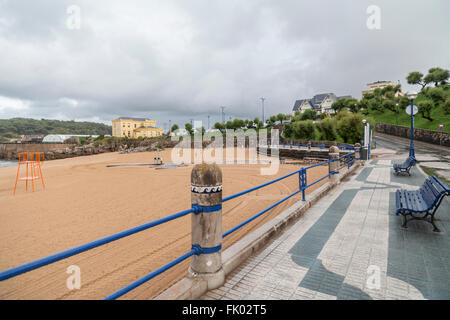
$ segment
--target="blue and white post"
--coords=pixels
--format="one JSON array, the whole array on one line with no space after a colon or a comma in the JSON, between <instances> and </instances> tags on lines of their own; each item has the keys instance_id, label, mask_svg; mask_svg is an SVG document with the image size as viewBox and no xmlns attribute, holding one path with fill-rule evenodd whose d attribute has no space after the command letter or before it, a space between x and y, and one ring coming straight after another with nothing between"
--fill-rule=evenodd
<instances>
[{"instance_id":1,"label":"blue and white post","mask_svg":"<svg viewBox=\"0 0 450 320\"><path fill-rule=\"evenodd\" d=\"M192 278L200 278L207 282L208 291L220 287L225 282L225 275L222 265L221 251L222 247L222 173L220 168L215 164L209 164L203 163L195 165L191 173L191 197L192 207L196 210L191 216L192 244L192 248L195 252L191 259L191 264L188 271L188 276Z\"/></svg>"},{"instance_id":2,"label":"blue and white post","mask_svg":"<svg viewBox=\"0 0 450 320\"><path fill-rule=\"evenodd\" d=\"M364 118L363 120L363 126L364 124L363 131L363 148L367 148L367 160L371 159L370 158L370 152L371 134L370 123L368 123Z\"/></svg>"}]
</instances>

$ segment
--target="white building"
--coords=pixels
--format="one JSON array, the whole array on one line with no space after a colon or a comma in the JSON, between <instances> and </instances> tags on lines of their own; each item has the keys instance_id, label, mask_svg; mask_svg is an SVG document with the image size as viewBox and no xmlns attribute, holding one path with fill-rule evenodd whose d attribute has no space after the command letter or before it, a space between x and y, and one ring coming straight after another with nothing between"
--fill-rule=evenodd
<instances>
[{"instance_id":1,"label":"white building","mask_svg":"<svg viewBox=\"0 0 450 320\"><path fill-rule=\"evenodd\" d=\"M74 137L91 137L96 138L99 136L97 135L80 135L60 134L50 134L46 136L45 136L42 141L44 143L62 143L69 138ZM108 136L110 135L106 135L104 136Z\"/></svg>"},{"instance_id":2,"label":"white building","mask_svg":"<svg viewBox=\"0 0 450 320\"><path fill-rule=\"evenodd\" d=\"M314 96L314 97L310 99L306 99L296 100L293 109L293 114L297 110L302 113L306 110L311 109L315 110L318 114L325 113L325 112L330 114L335 112L331 107L334 102L342 98L351 98L351 95L338 97L333 93L326 93L322 94L318 94Z\"/></svg>"}]
</instances>

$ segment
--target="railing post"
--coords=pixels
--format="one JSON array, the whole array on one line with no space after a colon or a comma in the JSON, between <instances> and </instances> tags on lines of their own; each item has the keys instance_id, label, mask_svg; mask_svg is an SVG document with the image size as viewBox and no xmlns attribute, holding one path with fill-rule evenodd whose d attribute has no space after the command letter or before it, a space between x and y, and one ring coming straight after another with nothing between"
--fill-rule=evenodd
<instances>
[{"instance_id":1,"label":"railing post","mask_svg":"<svg viewBox=\"0 0 450 320\"><path fill-rule=\"evenodd\" d=\"M361 145L358 143L356 143L354 147L355 149L355 164L360 164L361 162L361 153L360 155Z\"/></svg>"},{"instance_id":2,"label":"railing post","mask_svg":"<svg viewBox=\"0 0 450 320\"><path fill-rule=\"evenodd\" d=\"M305 168L301 168L299 172L299 190L302 190L302 201L306 201L305 195L306 183L307 185L306 178L306 170Z\"/></svg>"},{"instance_id":3,"label":"railing post","mask_svg":"<svg viewBox=\"0 0 450 320\"><path fill-rule=\"evenodd\" d=\"M330 183L335 184L339 183L339 175L338 177L339 171L339 148L336 146L331 146L329 149L329 171L330 175L329 179Z\"/></svg>"},{"instance_id":4,"label":"railing post","mask_svg":"<svg viewBox=\"0 0 450 320\"><path fill-rule=\"evenodd\" d=\"M191 264L188 272L190 277L199 277L206 281L210 290L220 287L225 282L225 274L222 265L221 253L222 237L222 173L220 168L215 164L207 164L204 163L195 165L191 173L191 199L192 205L197 211L191 215L192 241L192 247L197 253L191 257Z\"/></svg>"},{"instance_id":5,"label":"railing post","mask_svg":"<svg viewBox=\"0 0 450 320\"><path fill-rule=\"evenodd\" d=\"M347 155L347 159L348 169L350 169L351 165L351 157L349 152Z\"/></svg>"}]
</instances>

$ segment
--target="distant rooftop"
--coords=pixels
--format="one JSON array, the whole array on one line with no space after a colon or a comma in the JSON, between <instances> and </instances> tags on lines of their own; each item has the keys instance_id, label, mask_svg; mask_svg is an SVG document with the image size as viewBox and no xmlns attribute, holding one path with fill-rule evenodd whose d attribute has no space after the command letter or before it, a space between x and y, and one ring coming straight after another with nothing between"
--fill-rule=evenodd
<instances>
[{"instance_id":1,"label":"distant rooftop","mask_svg":"<svg viewBox=\"0 0 450 320\"><path fill-rule=\"evenodd\" d=\"M369 83L366 85L381 83L386 83L389 82L387 83L392 82L393 84L393 81L387 80L380 80L382 81L377 81L370 83Z\"/></svg>"},{"instance_id":2,"label":"distant rooftop","mask_svg":"<svg viewBox=\"0 0 450 320\"><path fill-rule=\"evenodd\" d=\"M114 120L116 120L125 119L137 121L141 121L152 120L147 118L143 118L127 117L120 117Z\"/></svg>"}]
</instances>

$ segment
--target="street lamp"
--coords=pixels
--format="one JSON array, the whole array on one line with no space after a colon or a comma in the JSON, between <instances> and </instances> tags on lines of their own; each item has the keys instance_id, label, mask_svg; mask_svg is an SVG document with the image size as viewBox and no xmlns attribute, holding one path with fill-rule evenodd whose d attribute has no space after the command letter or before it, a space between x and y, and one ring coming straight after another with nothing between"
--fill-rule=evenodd
<instances>
[{"instance_id":1,"label":"street lamp","mask_svg":"<svg viewBox=\"0 0 450 320\"><path fill-rule=\"evenodd\" d=\"M409 111L409 113L407 107L407 113L408 113L411 115L411 129L410 127L411 134L410 149L409 156L415 159L414 142L413 143L414 133L414 115L415 113L413 101L417 96L418 95L417 92L412 91L414 92L408 92L407 95L408 97L411 101L411 105Z\"/></svg>"},{"instance_id":2,"label":"street lamp","mask_svg":"<svg viewBox=\"0 0 450 320\"><path fill-rule=\"evenodd\" d=\"M396 125L398 125L398 112L399 112L398 108L399 104L397 103L394 105L396 106L395 110L396 118Z\"/></svg>"}]
</instances>

